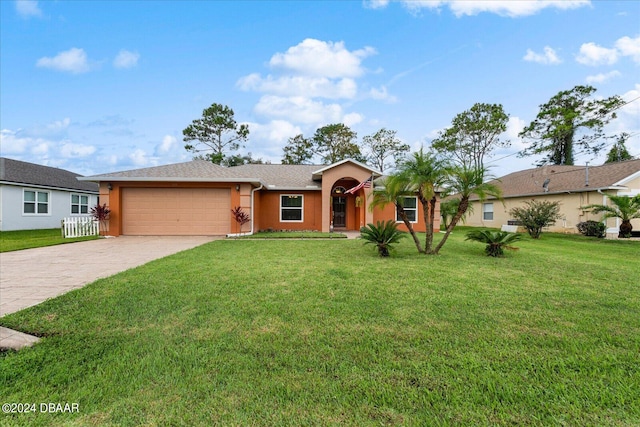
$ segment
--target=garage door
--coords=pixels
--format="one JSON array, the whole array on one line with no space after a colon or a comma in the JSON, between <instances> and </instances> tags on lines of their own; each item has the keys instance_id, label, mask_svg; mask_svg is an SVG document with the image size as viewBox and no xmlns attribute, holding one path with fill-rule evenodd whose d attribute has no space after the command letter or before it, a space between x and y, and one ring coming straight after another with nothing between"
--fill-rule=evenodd
<instances>
[{"instance_id":1,"label":"garage door","mask_svg":"<svg viewBox=\"0 0 640 427\"><path fill-rule=\"evenodd\" d=\"M124 188L122 195L122 216L123 234L128 235L222 235L230 232L230 191L226 189L196 188Z\"/></svg>"}]
</instances>

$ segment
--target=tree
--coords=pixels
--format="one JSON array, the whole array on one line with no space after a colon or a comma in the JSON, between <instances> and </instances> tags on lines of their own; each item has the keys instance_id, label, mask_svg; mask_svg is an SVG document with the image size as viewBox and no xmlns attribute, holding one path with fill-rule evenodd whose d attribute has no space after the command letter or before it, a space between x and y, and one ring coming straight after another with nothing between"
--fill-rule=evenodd
<instances>
[{"instance_id":1,"label":"tree","mask_svg":"<svg viewBox=\"0 0 640 427\"><path fill-rule=\"evenodd\" d=\"M239 149L242 143L246 141L248 137L249 131L248 125L244 124L238 125L234 118L234 111L227 106L215 103L203 110L202 118L193 120L192 123L183 130L183 141L186 142L185 149L196 154L206 152L204 158L214 163L219 164L223 162L226 151L234 151Z\"/></svg>"},{"instance_id":2,"label":"tree","mask_svg":"<svg viewBox=\"0 0 640 427\"><path fill-rule=\"evenodd\" d=\"M607 155L605 163L613 163L628 160L632 160L633 156L629 152L626 147L625 144L628 139L630 135L624 131L623 133L619 135L617 140Z\"/></svg>"},{"instance_id":3,"label":"tree","mask_svg":"<svg viewBox=\"0 0 640 427\"><path fill-rule=\"evenodd\" d=\"M410 148L408 144L404 144L401 140L396 137L396 131L386 129L382 128L374 134L363 137L362 144L366 147L368 152L367 159L370 164L382 172L400 161L405 154L409 152ZM395 162L386 162L388 158L393 158Z\"/></svg>"},{"instance_id":4,"label":"tree","mask_svg":"<svg viewBox=\"0 0 640 427\"><path fill-rule=\"evenodd\" d=\"M559 208L559 202L541 201L532 200L525 203L526 207L516 207L510 210L510 215L517 220L521 222L522 225L533 239L538 239L542 233L542 228L555 224L556 220L560 219Z\"/></svg>"},{"instance_id":5,"label":"tree","mask_svg":"<svg viewBox=\"0 0 640 427\"><path fill-rule=\"evenodd\" d=\"M456 165L450 169L448 174L443 184L446 189L442 195L444 197L455 194L459 201L457 210L445 230L445 234L432 253L437 254L444 245L453 230L469 209L471 196L476 195L481 201L490 196L501 198L501 189L491 182L486 182L488 177L488 173L485 167L476 168L463 165Z\"/></svg>"},{"instance_id":6,"label":"tree","mask_svg":"<svg viewBox=\"0 0 640 427\"><path fill-rule=\"evenodd\" d=\"M633 227L630 220L640 218L640 194L633 197L627 196L620 196L610 195L609 198L612 204L611 206L594 204L583 206L582 209L590 209L592 213L596 214L600 213L604 213L603 220L610 218L620 218L622 222L619 228L619 238L630 238Z\"/></svg>"},{"instance_id":7,"label":"tree","mask_svg":"<svg viewBox=\"0 0 640 427\"><path fill-rule=\"evenodd\" d=\"M425 152L422 148L399 165L396 176L399 181L404 184L404 191L409 192L416 195L423 208L424 221L426 229L424 253L429 254L435 253L433 250L433 245L435 214L437 203L437 190L445 183L450 170L450 164L445 158L438 156L432 152Z\"/></svg>"},{"instance_id":8,"label":"tree","mask_svg":"<svg viewBox=\"0 0 640 427\"><path fill-rule=\"evenodd\" d=\"M389 220L385 222L377 221L376 225L370 223L361 229L361 238L365 240L365 244L375 244L378 250L379 256L384 257L389 257L389 251L395 243L399 243L400 239L405 237L406 233L398 230L394 220Z\"/></svg>"},{"instance_id":9,"label":"tree","mask_svg":"<svg viewBox=\"0 0 640 427\"><path fill-rule=\"evenodd\" d=\"M224 157L221 163L224 166L231 167L238 166L246 164L264 164L264 162L261 158L253 159L251 151L245 155L236 154L229 156Z\"/></svg>"},{"instance_id":10,"label":"tree","mask_svg":"<svg viewBox=\"0 0 640 427\"><path fill-rule=\"evenodd\" d=\"M459 164L469 169L479 169L484 167L484 157L497 148L510 146L510 141L501 139L500 135L506 131L509 116L504 111L502 105L494 104L476 103L468 110L455 116L450 127L441 132L438 137L432 143L432 147L438 152L453 156Z\"/></svg>"},{"instance_id":11,"label":"tree","mask_svg":"<svg viewBox=\"0 0 640 427\"><path fill-rule=\"evenodd\" d=\"M486 244L485 252L488 256L499 257L504 255L504 249L515 250L519 249L510 245L512 243L521 239L520 234L494 230L472 230L466 234L466 240L474 241Z\"/></svg>"},{"instance_id":12,"label":"tree","mask_svg":"<svg viewBox=\"0 0 640 427\"><path fill-rule=\"evenodd\" d=\"M450 220L455 216L458 211L460 200L459 198L450 198L443 201L441 199L440 207L440 211L442 219L442 224L444 227L446 229L450 223ZM467 209L467 212L462 216L461 220L464 224L465 220L466 214L467 213L473 213L473 209L471 203Z\"/></svg>"},{"instance_id":13,"label":"tree","mask_svg":"<svg viewBox=\"0 0 640 427\"><path fill-rule=\"evenodd\" d=\"M352 158L358 160L362 160L362 155L358 146L355 142L357 134L344 124L340 123L325 126L316 130L312 140L314 153L320 156L324 164L331 164L348 158Z\"/></svg>"},{"instance_id":14,"label":"tree","mask_svg":"<svg viewBox=\"0 0 640 427\"><path fill-rule=\"evenodd\" d=\"M419 239L413 227L411 220L404 208L404 203L405 197L412 196L413 192L409 188L409 184L405 178L396 174L385 177L382 188L378 187L374 190L370 208L372 210L376 207L384 207L390 203L394 204L396 211L407 228L419 253L425 253L422 247Z\"/></svg>"},{"instance_id":15,"label":"tree","mask_svg":"<svg viewBox=\"0 0 640 427\"><path fill-rule=\"evenodd\" d=\"M284 154L282 160L282 164L296 165L297 164L307 164L312 158L314 154L313 151L313 142L300 134L293 137L289 138L287 145L283 149Z\"/></svg>"},{"instance_id":16,"label":"tree","mask_svg":"<svg viewBox=\"0 0 640 427\"><path fill-rule=\"evenodd\" d=\"M596 91L595 87L579 85L570 90L560 92L551 98L547 103L540 106L540 110L535 120L522 130L518 136L531 141L531 145L521 152L521 156L540 154L547 154L539 164L574 165L574 147L579 147L586 153L596 154L604 147L599 141L604 135L603 127L617 116L615 111L623 105L624 101L617 95L604 99L589 99Z\"/></svg>"}]
</instances>

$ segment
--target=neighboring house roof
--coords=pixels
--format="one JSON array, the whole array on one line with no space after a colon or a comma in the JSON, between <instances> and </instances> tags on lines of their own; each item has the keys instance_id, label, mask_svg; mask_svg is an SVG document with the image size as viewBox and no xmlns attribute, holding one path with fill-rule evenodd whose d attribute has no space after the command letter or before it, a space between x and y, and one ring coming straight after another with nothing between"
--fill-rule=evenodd
<instances>
[{"instance_id":1,"label":"neighboring house roof","mask_svg":"<svg viewBox=\"0 0 640 427\"><path fill-rule=\"evenodd\" d=\"M160 181L203 182L248 182L271 189L321 190L320 180L323 171L347 162L351 162L375 173L379 173L365 165L352 160L346 160L330 165L291 165L269 164L249 164L232 167L225 167L203 160L195 160L187 162L167 165L98 175L81 178L86 181Z\"/></svg>"},{"instance_id":2,"label":"neighboring house roof","mask_svg":"<svg viewBox=\"0 0 640 427\"><path fill-rule=\"evenodd\" d=\"M82 182L78 180L81 175L62 169L25 162L2 157L0 160L0 182L4 184L23 185L28 185L80 191L98 193L98 185L92 182Z\"/></svg>"},{"instance_id":3,"label":"neighboring house roof","mask_svg":"<svg viewBox=\"0 0 640 427\"><path fill-rule=\"evenodd\" d=\"M515 172L490 182L501 188L503 198L541 195L550 194L581 192L609 189L625 189L625 183L640 176L640 159L593 166L579 166L551 165ZM471 199L477 200L477 197Z\"/></svg>"}]
</instances>

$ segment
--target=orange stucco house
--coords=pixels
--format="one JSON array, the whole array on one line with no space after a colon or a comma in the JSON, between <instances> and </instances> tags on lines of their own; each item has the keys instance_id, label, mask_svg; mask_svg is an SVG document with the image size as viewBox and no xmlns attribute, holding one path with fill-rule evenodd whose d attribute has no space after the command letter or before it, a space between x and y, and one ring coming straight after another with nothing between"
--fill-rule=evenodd
<instances>
[{"instance_id":1,"label":"orange stucco house","mask_svg":"<svg viewBox=\"0 0 640 427\"><path fill-rule=\"evenodd\" d=\"M111 212L106 234L114 236L125 235L229 235L269 230L293 230L342 231L357 230L369 223L391 219L397 220L394 205L370 210L371 197L375 185L364 186L352 192L347 192L367 180L382 177L381 173L360 162L348 159L329 165L290 165L252 164L233 167L224 167L202 160L78 178L83 181L99 182L100 203L108 206ZM417 231L424 231L423 213L416 197L409 197L404 203ZM230 211L238 206L251 217L241 230ZM405 225L398 221L402 230ZM439 211L435 215L439 222Z\"/></svg>"}]
</instances>

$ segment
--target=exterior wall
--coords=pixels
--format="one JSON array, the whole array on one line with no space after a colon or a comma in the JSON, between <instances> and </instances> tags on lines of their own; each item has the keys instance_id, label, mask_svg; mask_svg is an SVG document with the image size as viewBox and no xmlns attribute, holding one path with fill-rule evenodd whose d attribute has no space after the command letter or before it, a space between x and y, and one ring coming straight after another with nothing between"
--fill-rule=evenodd
<instances>
[{"instance_id":1,"label":"exterior wall","mask_svg":"<svg viewBox=\"0 0 640 427\"><path fill-rule=\"evenodd\" d=\"M556 224L545 229L550 232L571 233L578 233L576 225L581 222L589 220L601 221L602 214L595 215L581 209L579 207L591 204L606 204L606 196L595 191L590 192L540 195L526 197L508 198L502 202L494 199L483 202L475 201L471 203L474 212L467 214L465 225L482 227L499 228L513 218L509 215L509 211L515 207L523 207L527 201L535 200L540 201L560 202L560 214L563 219L558 220ZM483 220L483 203L493 203L493 220ZM610 219L607 223L608 227L615 226L616 219Z\"/></svg>"},{"instance_id":2,"label":"exterior wall","mask_svg":"<svg viewBox=\"0 0 640 427\"><path fill-rule=\"evenodd\" d=\"M378 221L386 221L390 219L396 219L396 210L395 205L389 204L382 208L376 207L373 213L373 221L374 225ZM416 232L426 232L426 225L424 219L424 210L420 202L418 200L417 205L418 209L417 214L417 222L413 223L413 227ZM434 222L434 232L439 232L441 224L440 209L440 200L438 196ZM396 221L399 230L409 231L403 221Z\"/></svg>"},{"instance_id":3,"label":"exterior wall","mask_svg":"<svg viewBox=\"0 0 640 427\"><path fill-rule=\"evenodd\" d=\"M321 230L322 222L322 195L320 191L293 191L261 190L256 193L255 197L258 201L254 210L257 220L254 224L255 231L274 230L310 230L317 231ZM303 222L280 221L280 197L283 195L303 195Z\"/></svg>"},{"instance_id":4,"label":"exterior wall","mask_svg":"<svg viewBox=\"0 0 640 427\"><path fill-rule=\"evenodd\" d=\"M100 197L101 204L106 203L111 212L109 218L107 230L103 233L114 236L118 236L122 234L122 189L127 188L225 188L230 190L231 200L229 205L233 207L240 206L250 215L250 210L247 205L246 210L243 203L247 204L250 199L249 186L244 187L240 183L240 191L236 191L236 183L212 183L190 182L100 182ZM231 229L235 230L236 223L230 210L229 213L229 220L231 225ZM242 231L248 231L249 225L245 224ZM108 188L109 184L113 187L110 191Z\"/></svg>"},{"instance_id":5,"label":"exterior wall","mask_svg":"<svg viewBox=\"0 0 640 427\"><path fill-rule=\"evenodd\" d=\"M85 192L86 191L69 191L23 185L0 185L0 231L61 228L61 220L66 217L79 217L90 216L90 214L71 214L71 194L89 195L89 199L88 203L89 209L97 204L98 200L98 195ZM23 213L23 189L37 191L45 191L49 193L49 210L48 214L36 215Z\"/></svg>"}]
</instances>

